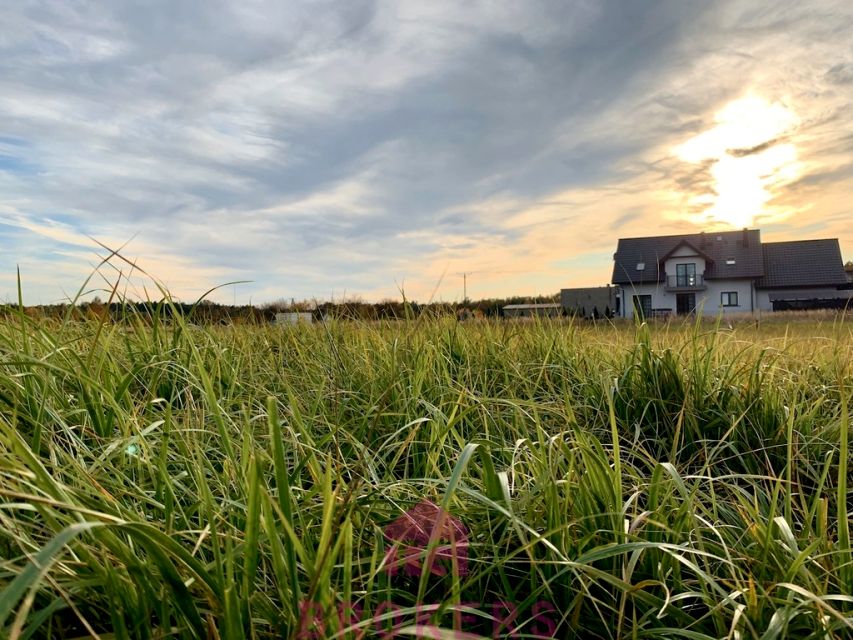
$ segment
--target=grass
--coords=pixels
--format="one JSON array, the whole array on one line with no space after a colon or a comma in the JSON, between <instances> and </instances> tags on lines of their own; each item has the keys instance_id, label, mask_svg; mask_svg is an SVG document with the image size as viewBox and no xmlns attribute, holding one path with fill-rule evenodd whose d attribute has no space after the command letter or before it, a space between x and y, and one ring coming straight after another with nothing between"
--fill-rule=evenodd
<instances>
[{"instance_id":1,"label":"grass","mask_svg":"<svg viewBox=\"0 0 853 640\"><path fill-rule=\"evenodd\" d=\"M120 323L36 320L20 313L0 323L0 638L155 638L438 637L513 637L504 623L514 610L517 637L843 638L853 631L848 432L853 393L853 333L850 322L822 320L744 322L732 329L706 323L632 327L559 323L459 323L441 318L370 324L341 321L310 327L237 326L208 328L131 313ZM468 528L470 563L466 575L389 575L383 564L387 545L382 528L425 497L442 506Z\"/></svg>"}]
</instances>

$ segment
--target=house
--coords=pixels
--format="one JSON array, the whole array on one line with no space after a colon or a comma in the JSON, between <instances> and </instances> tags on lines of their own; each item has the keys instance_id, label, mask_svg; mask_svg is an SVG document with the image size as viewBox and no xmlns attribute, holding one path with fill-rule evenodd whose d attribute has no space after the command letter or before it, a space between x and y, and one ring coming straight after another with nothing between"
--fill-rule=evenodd
<instances>
[{"instance_id":1,"label":"house","mask_svg":"<svg viewBox=\"0 0 853 640\"><path fill-rule=\"evenodd\" d=\"M289 312L276 312L274 322L277 325L294 325L302 323L311 324L313 321L313 313L309 311L293 311Z\"/></svg>"},{"instance_id":2,"label":"house","mask_svg":"<svg viewBox=\"0 0 853 640\"><path fill-rule=\"evenodd\" d=\"M620 317L632 317L636 311L647 318L689 314L697 311L705 315L808 308L840 308L848 304L851 292L844 286L847 282L837 239L829 239L763 243L758 229L735 231L620 239L615 253L612 283L619 287Z\"/></svg>"}]
</instances>

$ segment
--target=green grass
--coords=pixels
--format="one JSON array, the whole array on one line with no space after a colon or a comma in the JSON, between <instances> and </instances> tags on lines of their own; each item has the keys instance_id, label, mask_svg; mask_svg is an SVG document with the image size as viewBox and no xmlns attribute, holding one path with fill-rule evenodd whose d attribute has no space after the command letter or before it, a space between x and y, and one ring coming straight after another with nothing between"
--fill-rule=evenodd
<instances>
[{"instance_id":1,"label":"green grass","mask_svg":"<svg viewBox=\"0 0 853 640\"><path fill-rule=\"evenodd\" d=\"M560 323L464 323L443 319L365 324L340 321L300 328L245 326L206 328L132 315L117 323L34 320L20 313L0 323L0 638L297 637L308 606L316 613L315 637L378 637L391 602L412 635L416 604L423 605L448 638L461 638L459 604L467 602L465 630L488 638L502 613L495 603L514 603L523 622L548 603L551 626L531 619L518 634L607 638L843 638L853 633L853 561L851 557L848 429L853 396L853 335L843 320L744 323L732 330L705 323L643 327ZM470 571L464 576L389 576L382 565L387 544L381 528L426 497L463 521L470 533ZM337 609L346 602L361 611L342 624Z\"/></svg>"}]
</instances>

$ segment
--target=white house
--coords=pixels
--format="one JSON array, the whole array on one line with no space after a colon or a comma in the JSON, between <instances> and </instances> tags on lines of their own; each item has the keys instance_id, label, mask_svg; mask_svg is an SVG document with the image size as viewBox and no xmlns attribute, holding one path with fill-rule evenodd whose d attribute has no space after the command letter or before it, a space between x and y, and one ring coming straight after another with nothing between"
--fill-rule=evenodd
<instances>
[{"instance_id":1,"label":"white house","mask_svg":"<svg viewBox=\"0 0 853 640\"><path fill-rule=\"evenodd\" d=\"M614 257L613 284L618 286L620 300L618 315L629 318L639 311L645 317L656 317L700 312L705 315L808 308L839 308L847 305L852 291L848 289L838 240L830 239L761 243L759 229L736 231L620 239Z\"/></svg>"},{"instance_id":2,"label":"white house","mask_svg":"<svg viewBox=\"0 0 853 640\"><path fill-rule=\"evenodd\" d=\"M312 312L293 311L295 312L280 312L276 313L274 323L277 325L294 325L302 323L311 324L313 321L313 316Z\"/></svg>"}]
</instances>

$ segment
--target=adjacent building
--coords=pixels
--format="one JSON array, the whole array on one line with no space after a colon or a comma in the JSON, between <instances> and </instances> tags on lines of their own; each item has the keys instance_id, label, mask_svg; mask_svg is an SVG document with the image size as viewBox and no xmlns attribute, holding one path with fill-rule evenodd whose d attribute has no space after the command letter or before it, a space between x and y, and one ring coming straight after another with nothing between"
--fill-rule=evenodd
<instances>
[{"instance_id":1,"label":"adjacent building","mask_svg":"<svg viewBox=\"0 0 853 640\"><path fill-rule=\"evenodd\" d=\"M510 304L502 307L503 316L507 318L525 318L538 317L554 318L562 316L562 306L558 303L530 303L528 304Z\"/></svg>"},{"instance_id":2,"label":"adjacent building","mask_svg":"<svg viewBox=\"0 0 853 640\"><path fill-rule=\"evenodd\" d=\"M763 243L758 229L736 231L620 239L615 253L612 283L618 287L618 316L631 317L636 313L648 318L697 313L709 315L792 309L841 308L848 304L851 292L846 286L847 280L837 239L826 239Z\"/></svg>"},{"instance_id":3,"label":"adjacent building","mask_svg":"<svg viewBox=\"0 0 853 640\"><path fill-rule=\"evenodd\" d=\"M620 314L618 287L609 286L561 289L560 298L562 307L568 315L581 318L591 318L612 317Z\"/></svg>"}]
</instances>

